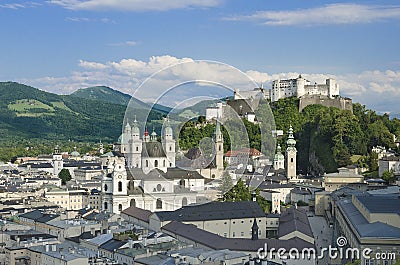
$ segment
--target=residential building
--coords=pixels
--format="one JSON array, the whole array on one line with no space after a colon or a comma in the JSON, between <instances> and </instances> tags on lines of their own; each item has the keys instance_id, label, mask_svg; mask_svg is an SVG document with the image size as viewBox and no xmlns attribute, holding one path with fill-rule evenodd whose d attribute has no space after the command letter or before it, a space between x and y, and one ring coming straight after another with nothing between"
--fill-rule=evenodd
<instances>
[{"instance_id":1,"label":"residential building","mask_svg":"<svg viewBox=\"0 0 400 265\"><path fill-rule=\"evenodd\" d=\"M85 208L89 205L89 194L86 190L80 189L72 189L52 188L48 188L44 195L46 199L50 202L55 204L67 210L77 210Z\"/></svg>"},{"instance_id":2,"label":"residential building","mask_svg":"<svg viewBox=\"0 0 400 265\"><path fill-rule=\"evenodd\" d=\"M363 184L364 182L364 177L361 175L353 173L352 171L347 168L339 168L337 173L333 173L325 174L324 176L324 180L323 185L326 191L331 192L336 190L344 186L351 184Z\"/></svg>"}]
</instances>

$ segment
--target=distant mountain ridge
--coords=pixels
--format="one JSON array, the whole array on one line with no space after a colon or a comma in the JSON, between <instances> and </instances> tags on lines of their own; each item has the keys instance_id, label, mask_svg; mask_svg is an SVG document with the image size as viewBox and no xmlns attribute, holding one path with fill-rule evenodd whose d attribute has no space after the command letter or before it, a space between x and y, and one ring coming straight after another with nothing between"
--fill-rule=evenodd
<instances>
[{"instance_id":1,"label":"distant mountain ridge","mask_svg":"<svg viewBox=\"0 0 400 265\"><path fill-rule=\"evenodd\" d=\"M97 141L102 138L105 141L114 141L121 134L123 121L127 102L127 98L124 94L106 87L100 87L77 93L79 95L59 95L43 91L30 86L13 82L0 82L0 136L2 141L10 141L18 139L28 139L67 140L72 139L86 141ZM144 108L148 108L147 104L137 100L132 108L140 121L146 121ZM149 117L153 120L158 120L163 118L163 113L153 109ZM92 95L90 99L82 97ZM109 95L107 101L105 95Z\"/></svg>"},{"instance_id":2,"label":"distant mountain ridge","mask_svg":"<svg viewBox=\"0 0 400 265\"><path fill-rule=\"evenodd\" d=\"M150 109L151 105L124 93L106 86L95 86L93 87L83 88L79 89L70 95L73 96L86 99L96 100L104 102L126 106L129 104L131 108L139 109L143 108L144 109ZM156 104L151 107L155 110L167 113L172 109L162 105Z\"/></svg>"}]
</instances>

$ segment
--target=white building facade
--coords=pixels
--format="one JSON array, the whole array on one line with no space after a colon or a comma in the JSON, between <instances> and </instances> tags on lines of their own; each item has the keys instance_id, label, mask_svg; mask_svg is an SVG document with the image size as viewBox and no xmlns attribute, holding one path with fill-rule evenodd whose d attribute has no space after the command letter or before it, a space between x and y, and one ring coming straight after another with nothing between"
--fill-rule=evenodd
<instances>
[{"instance_id":1,"label":"white building facade","mask_svg":"<svg viewBox=\"0 0 400 265\"><path fill-rule=\"evenodd\" d=\"M318 83L311 84L311 82L305 79L300 75L295 79L280 79L272 81L272 87L270 93L271 93L270 97L272 102L277 101L280 99L295 96L299 98L303 96L314 95L319 95L326 96L332 98L339 96L339 85L337 84L335 79L330 78L326 79L325 84L316 84Z\"/></svg>"}]
</instances>

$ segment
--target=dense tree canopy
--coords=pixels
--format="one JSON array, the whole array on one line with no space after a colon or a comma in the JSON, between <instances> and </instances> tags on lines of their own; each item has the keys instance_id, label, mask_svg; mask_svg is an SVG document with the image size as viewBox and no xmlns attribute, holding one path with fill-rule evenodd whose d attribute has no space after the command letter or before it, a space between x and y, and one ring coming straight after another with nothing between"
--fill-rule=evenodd
<instances>
[{"instance_id":1,"label":"dense tree canopy","mask_svg":"<svg viewBox=\"0 0 400 265\"><path fill-rule=\"evenodd\" d=\"M275 120L276 128L284 131L284 136L276 140L281 144L283 151L286 147L287 133L289 126L293 126L297 143L298 157L298 173L321 174L325 172L336 172L338 167L344 166L354 163L368 167L372 171L377 171L377 155L371 153L372 147L378 145L394 149L396 148L393 139L393 135L400 137L400 120L396 119L390 120L388 115L379 115L375 112L358 103L353 104L353 113L348 110L341 110L337 108L318 105L309 105L300 112L298 110L299 99L293 97L279 100L270 104ZM179 144L181 149L186 150L197 145L203 137L212 137L216 125L204 123L203 119L200 127L199 122L191 121L185 124L180 132ZM260 126L243 120L243 122L248 134L248 142L250 147L261 150ZM231 150L231 138L236 136L223 129L225 151ZM351 161L356 154L358 161Z\"/></svg>"}]
</instances>

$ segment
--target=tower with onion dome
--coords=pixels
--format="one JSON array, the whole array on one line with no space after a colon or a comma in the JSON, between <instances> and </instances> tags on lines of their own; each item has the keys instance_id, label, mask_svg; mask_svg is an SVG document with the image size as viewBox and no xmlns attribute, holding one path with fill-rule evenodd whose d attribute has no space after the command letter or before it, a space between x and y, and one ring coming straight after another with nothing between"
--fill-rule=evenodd
<instances>
[{"instance_id":1,"label":"tower with onion dome","mask_svg":"<svg viewBox=\"0 0 400 265\"><path fill-rule=\"evenodd\" d=\"M286 171L286 176L290 182L297 182L296 165L297 150L295 146L296 144L296 140L294 139L293 130L291 124L289 130L288 134L288 138L286 142L287 146L286 151L286 167L285 165Z\"/></svg>"}]
</instances>

